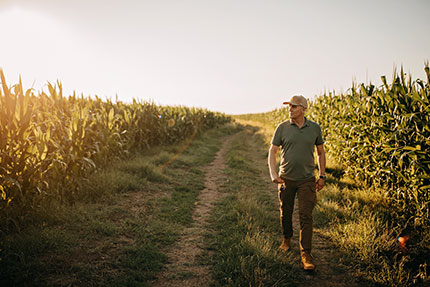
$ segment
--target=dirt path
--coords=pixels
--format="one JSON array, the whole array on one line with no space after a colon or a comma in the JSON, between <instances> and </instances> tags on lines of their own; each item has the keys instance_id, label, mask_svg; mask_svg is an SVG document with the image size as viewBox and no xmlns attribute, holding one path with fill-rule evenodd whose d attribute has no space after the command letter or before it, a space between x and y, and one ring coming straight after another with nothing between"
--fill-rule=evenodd
<instances>
[{"instance_id":1,"label":"dirt path","mask_svg":"<svg viewBox=\"0 0 430 287\"><path fill-rule=\"evenodd\" d=\"M338 262L339 258L339 254L334 246L330 243L328 239L323 236L314 228L312 248L313 248L312 255L316 269L312 272L303 271L305 280L297 286L310 286L333 286L335 287L346 286L350 287L361 286L354 280L354 276L348 272L347 267ZM273 200L274 207L278 212L279 206L277 186L270 181L269 172L268 172L266 152L264 150L261 152L256 152L253 160L261 166L261 175L262 179L267 185L266 191L270 193L270 195ZM292 250L293 254L297 254L297 260L294 262L302 268L300 259L299 240L299 226L298 203L296 197L295 208L293 215L293 225L294 231L292 241ZM254 140L252 142L253 146L257 151L261 150L261 145ZM278 232L281 239L281 231ZM265 156L258 156L262 154Z\"/></svg>"},{"instance_id":2,"label":"dirt path","mask_svg":"<svg viewBox=\"0 0 430 287\"><path fill-rule=\"evenodd\" d=\"M206 188L200 193L193 215L193 223L183 231L179 241L168 253L169 263L166 267L165 271L159 274L157 281L153 282L153 286L179 286L183 287L194 286L202 287L209 286L212 280L209 267L198 262L198 257L203 253L203 236L207 219L214 204L223 195L219 191L219 187L225 179L223 172L225 168L224 155L234 135L226 138L214 161L204 168L206 176L205 181ZM298 282L297 286L346 286L351 287L360 286L349 272L347 267L338 262L339 256L335 248L327 239L314 229L313 242L313 252L314 262L317 266L314 272L303 271L303 282ZM261 178L266 184L266 189L273 201L274 212L278 212L279 205L276 185L270 182L267 166L267 154L261 144L253 136L254 128L253 132L249 132L251 146L256 150L252 159L261 170ZM297 258L293 263L301 267L300 263L298 203L296 202L293 218L294 232L291 251Z\"/></svg>"},{"instance_id":3,"label":"dirt path","mask_svg":"<svg viewBox=\"0 0 430 287\"><path fill-rule=\"evenodd\" d=\"M205 189L200 192L196 206L193 212L193 223L183 231L178 242L168 253L169 263L166 267L165 271L160 273L157 281L153 282L153 286L161 287L166 286L179 286L184 287L193 286L209 286L211 279L209 267L198 262L198 257L203 253L203 235L205 232L205 226L211 210L215 203L223 194L219 191L219 185L223 182L224 178L223 170L225 169L224 153L235 135L231 135L225 139L221 148L216 155L215 160L204 168L205 174Z\"/></svg>"}]
</instances>

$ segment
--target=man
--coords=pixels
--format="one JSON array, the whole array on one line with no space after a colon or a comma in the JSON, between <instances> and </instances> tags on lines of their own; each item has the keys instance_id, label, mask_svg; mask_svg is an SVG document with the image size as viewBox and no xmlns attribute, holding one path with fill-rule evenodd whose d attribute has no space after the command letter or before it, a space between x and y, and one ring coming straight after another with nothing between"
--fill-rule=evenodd
<instances>
[{"instance_id":1,"label":"man","mask_svg":"<svg viewBox=\"0 0 430 287\"><path fill-rule=\"evenodd\" d=\"M316 123L307 119L304 115L307 108L307 100L302 96L293 96L290 101L283 103L289 105L289 114L290 120L285 121L278 125L274 134L268 157L268 162L270 174L272 182L277 183L279 191L281 226L283 235L283 239L280 249L286 251L290 249L290 242L293 234L292 221L292 217L294 206L294 201L296 194L298 198L300 225L300 244L301 260L305 270L314 270L315 266L312 262L311 254L312 236L313 228L312 223L312 211L316 202L316 192L322 189L325 183L325 154L322 135L320 126ZM319 177L316 182L313 174L315 165L314 156L314 146L316 146L319 170ZM279 176L276 172L276 155L281 145L281 158Z\"/></svg>"}]
</instances>

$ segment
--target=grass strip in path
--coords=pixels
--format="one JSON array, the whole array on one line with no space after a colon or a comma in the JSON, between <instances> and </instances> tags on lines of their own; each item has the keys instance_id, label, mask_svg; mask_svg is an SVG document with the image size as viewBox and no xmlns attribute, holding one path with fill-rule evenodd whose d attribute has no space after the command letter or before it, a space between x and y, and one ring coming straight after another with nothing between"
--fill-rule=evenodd
<instances>
[{"instance_id":1,"label":"grass strip in path","mask_svg":"<svg viewBox=\"0 0 430 287\"><path fill-rule=\"evenodd\" d=\"M221 149L218 151L214 161L202 168L205 175L204 184L206 188L199 192L192 217L192 223L183 230L179 239L171 247L168 253L169 262L164 271L157 276L158 280L153 283L153 286L161 287L166 286L191 286L208 286L212 280L208 265L202 263L198 260L203 251L203 238L209 214L215 203L222 195L219 190L225 179L223 172L225 166L224 153L235 134L224 139Z\"/></svg>"}]
</instances>

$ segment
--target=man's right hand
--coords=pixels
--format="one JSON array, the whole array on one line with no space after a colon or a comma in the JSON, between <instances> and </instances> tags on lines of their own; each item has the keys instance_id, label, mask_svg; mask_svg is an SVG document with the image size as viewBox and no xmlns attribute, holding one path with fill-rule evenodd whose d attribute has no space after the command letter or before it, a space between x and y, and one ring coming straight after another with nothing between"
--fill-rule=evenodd
<instances>
[{"instance_id":1,"label":"man's right hand","mask_svg":"<svg viewBox=\"0 0 430 287\"><path fill-rule=\"evenodd\" d=\"M273 183L282 184L284 183L284 180L281 178L279 176L276 172L276 155L280 147L272 144L269 150L268 157L268 163L271 179Z\"/></svg>"},{"instance_id":2,"label":"man's right hand","mask_svg":"<svg viewBox=\"0 0 430 287\"><path fill-rule=\"evenodd\" d=\"M285 183L283 179L278 176L278 177L272 179L273 184L274 183L281 184Z\"/></svg>"}]
</instances>

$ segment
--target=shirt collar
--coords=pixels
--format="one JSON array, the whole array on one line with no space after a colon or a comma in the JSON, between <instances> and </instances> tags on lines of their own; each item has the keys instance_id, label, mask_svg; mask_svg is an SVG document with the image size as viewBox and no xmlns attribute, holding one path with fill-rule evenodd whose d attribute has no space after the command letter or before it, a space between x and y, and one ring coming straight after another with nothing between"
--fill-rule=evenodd
<instances>
[{"instance_id":1,"label":"shirt collar","mask_svg":"<svg viewBox=\"0 0 430 287\"><path fill-rule=\"evenodd\" d=\"M304 117L305 122L304 123L302 127L300 128L303 128L307 126L308 126L308 121L306 117ZM294 125L298 127L294 122L290 120L290 125Z\"/></svg>"}]
</instances>

